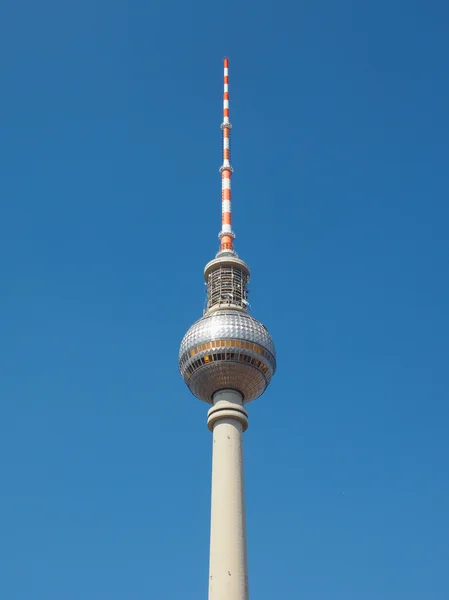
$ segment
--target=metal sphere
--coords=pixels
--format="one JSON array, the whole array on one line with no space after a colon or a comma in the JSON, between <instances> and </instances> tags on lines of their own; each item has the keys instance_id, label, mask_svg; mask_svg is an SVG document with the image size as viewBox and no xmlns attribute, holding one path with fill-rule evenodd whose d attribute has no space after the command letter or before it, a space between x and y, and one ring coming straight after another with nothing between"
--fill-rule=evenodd
<instances>
[{"instance_id":1,"label":"metal sphere","mask_svg":"<svg viewBox=\"0 0 449 600\"><path fill-rule=\"evenodd\" d=\"M212 403L213 394L221 389L234 389L242 393L244 404L261 395L269 384L276 369L275 347L271 337L264 325L243 310L219 309L206 314L192 325L182 340L179 355L179 369L188 387L195 396L208 403Z\"/></svg>"}]
</instances>

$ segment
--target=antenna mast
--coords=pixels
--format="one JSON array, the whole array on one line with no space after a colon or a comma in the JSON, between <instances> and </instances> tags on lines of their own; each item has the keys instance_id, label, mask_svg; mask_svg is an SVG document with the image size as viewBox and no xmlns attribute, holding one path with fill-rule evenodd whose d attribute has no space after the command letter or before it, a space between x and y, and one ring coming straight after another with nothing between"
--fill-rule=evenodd
<instances>
[{"instance_id":1,"label":"antenna mast","mask_svg":"<svg viewBox=\"0 0 449 600\"><path fill-rule=\"evenodd\" d=\"M221 127L223 134L223 163L220 170L222 177L222 227L218 237L221 241L219 254L223 252L229 252L234 253L233 240L236 236L232 230L231 213L231 177L233 170L230 161L230 135L232 126L229 119L229 99L228 76L228 58L224 58L224 83L223 106L223 120Z\"/></svg>"}]
</instances>

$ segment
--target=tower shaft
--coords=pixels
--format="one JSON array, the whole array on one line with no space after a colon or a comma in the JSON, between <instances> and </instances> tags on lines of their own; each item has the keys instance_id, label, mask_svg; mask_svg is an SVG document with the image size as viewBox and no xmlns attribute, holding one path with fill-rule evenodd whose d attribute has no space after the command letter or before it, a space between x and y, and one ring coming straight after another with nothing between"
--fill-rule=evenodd
<instances>
[{"instance_id":1,"label":"tower shaft","mask_svg":"<svg viewBox=\"0 0 449 600\"><path fill-rule=\"evenodd\" d=\"M214 405L208 413L208 425L213 433L211 523L209 581L209 600L248 600L248 582L246 536L246 528L243 475L243 433L247 427L247 414L242 404L242 396L234 390L223 390L214 395Z\"/></svg>"}]
</instances>

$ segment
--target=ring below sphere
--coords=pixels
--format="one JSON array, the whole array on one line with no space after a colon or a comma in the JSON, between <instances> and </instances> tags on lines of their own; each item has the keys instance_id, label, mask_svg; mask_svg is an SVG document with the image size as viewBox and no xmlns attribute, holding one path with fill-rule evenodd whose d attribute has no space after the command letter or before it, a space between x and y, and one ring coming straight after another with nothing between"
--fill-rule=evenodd
<instances>
[{"instance_id":1,"label":"ring below sphere","mask_svg":"<svg viewBox=\"0 0 449 600\"><path fill-rule=\"evenodd\" d=\"M234 389L242 393L245 404L261 395L269 384L276 369L275 350L273 340L264 325L244 311L228 309L222 309L207 314L192 325L182 340L179 355L179 369L187 386L196 397L208 403L212 403L213 394L222 389Z\"/></svg>"}]
</instances>

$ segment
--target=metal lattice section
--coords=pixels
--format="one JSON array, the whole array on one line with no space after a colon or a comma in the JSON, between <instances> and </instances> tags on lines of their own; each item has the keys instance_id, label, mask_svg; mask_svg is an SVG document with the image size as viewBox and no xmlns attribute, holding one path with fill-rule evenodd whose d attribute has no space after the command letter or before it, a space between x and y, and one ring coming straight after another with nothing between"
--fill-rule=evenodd
<instances>
[{"instance_id":1,"label":"metal lattice section","mask_svg":"<svg viewBox=\"0 0 449 600\"><path fill-rule=\"evenodd\" d=\"M234 266L229 265L227 266L221 266L209 273L207 280L207 309L216 306L234 306L247 309L249 304L248 299L248 287L249 277L246 272L239 268Z\"/></svg>"}]
</instances>

